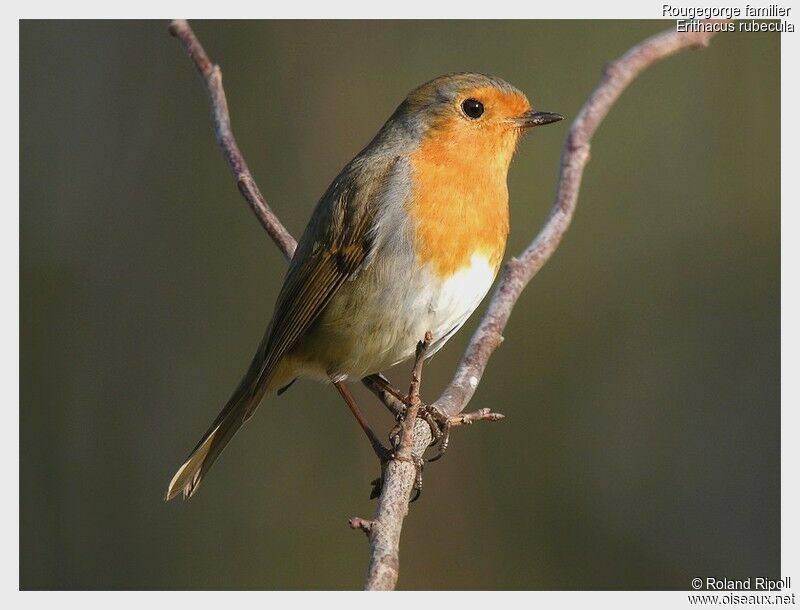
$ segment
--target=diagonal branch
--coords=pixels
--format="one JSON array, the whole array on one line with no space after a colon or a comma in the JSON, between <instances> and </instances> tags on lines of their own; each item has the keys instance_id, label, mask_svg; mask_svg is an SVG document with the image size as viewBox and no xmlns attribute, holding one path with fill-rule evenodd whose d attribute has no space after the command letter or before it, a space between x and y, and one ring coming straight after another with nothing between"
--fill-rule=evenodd
<instances>
[{"instance_id":1,"label":"diagonal branch","mask_svg":"<svg viewBox=\"0 0 800 610\"><path fill-rule=\"evenodd\" d=\"M204 81L210 98L215 133L218 144L222 151L241 193L265 230L288 260L292 258L297 243L270 208L256 184L233 135L226 97L223 87L221 68L212 62L186 20L174 20L169 27L169 32L181 41Z\"/></svg>"},{"instance_id":2,"label":"diagonal branch","mask_svg":"<svg viewBox=\"0 0 800 610\"><path fill-rule=\"evenodd\" d=\"M507 262L487 310L466 351L450 383L433 406L456 423L495 419L491 413L483 409L470 414L460 415L474 394L491 355L503 340L502 334L513 308L523 289L553 254L569 226L575 210L583 171L589 159L591 138L623 90L647 67L684 49L708 46L714 32L679 32L669 30L645 40L606 66L602 79L573 122L563 147L559 179L554 203L547 221L536 237L521 255ZM297 243L271 210L258 189L233 136L219 67L212 63L186 20L174 20L170 26L170 33L180 39L204 80L210 96L216 137L241 192L262 225L287 259L291 258ZM383 486L373 522L354 518L350 526L367 532L371 550L366 589L394 589L399 575L399 547L400 535L416 476L416 467L411 460L391 460L385 467ZM404 435L412 454L422 455L432 441L430 426L422 419L415 419ZM389 406L399 401L386 394L374 378L365 384Z\"/></svg>"}]
</instances>

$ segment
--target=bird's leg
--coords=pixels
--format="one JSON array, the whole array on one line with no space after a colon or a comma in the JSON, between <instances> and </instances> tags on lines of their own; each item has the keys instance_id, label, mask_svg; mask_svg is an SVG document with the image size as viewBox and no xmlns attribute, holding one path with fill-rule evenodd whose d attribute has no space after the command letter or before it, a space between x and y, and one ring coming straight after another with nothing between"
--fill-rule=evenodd
<instances>
[{"instance_id":1,"label":"bird's leg","mask_svg":"<svg viewBox=\"0 0 800 610\"><path fill-rule=\"evenodd\" d=\"M360 426L366 435L374 451L382 463L392 458L392 454L380 441L369 425L357 404L349 389L344 382L334 382L335 386L354 416Z\"/></svg>"},{"instance_id":2,"label":"bird's leg","mask_svg":"<svg viewBox=\"0 0 800 610\"><path fill-rule=\"evenodd\" d=\"M390 433L389 437L395 448L399 443L399 434L402 428L402 423L408 403L409 397L393 386L383 374L377 373L361 379L362 383L379 398L395 417L398 423ZM421 404L419 414L430 426L433 439L430 446L434 446L449 434L449 419L432 406Z\"/></svg>"},{"instance_id":3,"label":"bird's leg","mask_svg":"<svg viewBox=\"0 0 800 610\"><path fill-rule=\"evenodd\" d=\"M384 405L392 412L398 422L391 431L388 438L395 449L399 444L399 437L402 427L402 422L407 407L408 397L392 385L384 375L377 373L362 379L362 383L379 398ZM443 456L449 444L449 437L451 424L450 419L431 406L422 404L419 415L428 423L431 430L432 438L431 446L439 445L439 451L436 456L426 461L436 461ZM372 483L376 485L380 478ZM377 497L378 493L373 497Z\"/></svg>"},{"instance_id":4,"label":"bird's leg","mask_svg":"<svg viewBox=\"0 0 800 610\"><path fill-rule=\"evenodd\" d=\"M427 460L429 462L437 461L443 456L449 446L450 432L452 423L450 418L442 413L433 406L426 405L420 415L428 424L430 428L432 436L432 440L430 446L434 446L438 444L438 451L435 456Z\"/></svg>"},{"instance_id":5,"label":"bird's leg","mask_svg":"<svg viewBox=\"0 0 800 610\"><path fill-rule=\"evenodd\" d=\"M412 380L408 394L404 395L398 390L381 374L375 374L362 379L365 386L369 389L390 409L397 419L397 423L390 433L389 438L393 451L389 452L389 459L411 462L415 465L416 471L414 487L415 494L411 501L416 501L421 494L422 482L422 473L425 460L411 452L411 435L413 431L413 422L418 418L423 419L430 427L432 438L431 446L439 445L438 454L426 461L432 462L442 458L449 445L450 433L453 426L469 425L477 421L496 421L503 418L502 414L493 412L486 407L470 413L448 416L433 405L427 405L421 401L419 394L424 357L432 339L430 333L426 333L425 340L418 344L415 364L412 374ZM383 483L383 476L372 481L373 489L370 497L375 498L380 495Z\"/></svg>"},{"instance_id":6,"label":"bird's leg","mask_svg":"<svg viewBox=\"0 0 800 610\"><path fill-rule=\"evenodd\" d=\"M414 496L410 499L409 503L412 503L418 500L421 495L422 489L422 476L424 464L424 460L419 456L412 454L412 459L416 470L414 484L412 489L415 491Z\"/></svg>"},{"instance_id":7,"label":"bird's leg","mask_svg":"<svg viewBox=\"0 0 800 610\"><path fill-rule=\"evenodd\" d=\"M362 383L387 407L398 422L389 434L389 438L392 449L398 449L400 437L401 422L406 411L406 403L409 398L393 386L385 376L379 372L361 379ZM383 482L383 470L386 464L383 459L381 465L382 471L381 476L371 481L372 489L370 495L370 499L378 498L382 490ZM387 449L388 458L391 459L394 455L392 451Z\"/></svg>"}]
</instances>

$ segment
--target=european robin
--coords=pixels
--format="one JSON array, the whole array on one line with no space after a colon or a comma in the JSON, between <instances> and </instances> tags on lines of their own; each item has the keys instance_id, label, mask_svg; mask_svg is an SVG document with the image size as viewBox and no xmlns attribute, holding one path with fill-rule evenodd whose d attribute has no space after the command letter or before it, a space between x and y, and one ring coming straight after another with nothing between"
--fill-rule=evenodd
<instances>
[{"instance_id":1,"label":"european robin","mask_svg":"<svg viewBox=\"0 0 800 610\"><path fill-rule=\"evenodd\" d=\"M414 356L417 344L429 330L434 339L424 357L433 356L464 323L486 295L501 265L509 229L507 172L520 135L529 128L559 121L562 115L534 110L524 94L504 80L476 73L457 73L439 77L412 90L369 144L338 175L320 199L301 238L281 288L270 323L250 365L231 398L171 481L165 498L193 495L214 461L244 422L251 416L266 393L283 390L300 376L332 381L341 389L344 380L373 374Z\"/></svg>"}]
</instances>

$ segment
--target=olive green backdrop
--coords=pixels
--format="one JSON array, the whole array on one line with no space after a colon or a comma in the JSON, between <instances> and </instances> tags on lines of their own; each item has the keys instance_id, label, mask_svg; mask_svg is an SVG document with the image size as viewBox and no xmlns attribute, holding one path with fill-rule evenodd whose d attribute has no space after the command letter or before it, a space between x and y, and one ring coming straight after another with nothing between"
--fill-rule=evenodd
<instances>
[{"instance_id":1,"label":"olive green backdrop","mask_svg":"<svg viewBox=\"0 0 800 610\"><path fill-rule=\"evenodd\" d=\"M24 588L183 588L348 589L361 587L368 557L364 535L347 530L347 517L372 515L369 487L378 465L351 417L332 388L302 380L280 398L270 398L236 438L192 502L163 504L165 485L239 380L270 316L285 264L241 199L213 139L206 95L194 68L163 22L25 22L20 23L21 229L20 586ZM573 226L555 256L524 293L471 406L502 411L506 421L456 430L448 456L425 470L425 490L406 522L402 547L401 588L556 589L686 589L692 577L741 577L779 574L779 47L776 34L720 34L707 50L682 53L651 68L625 92L596 136ZM222 66L236 135L264 194L293 233L299 234L316 200L341 167L368 141L411 88L444 72L470 70L499 74L526 92L537 107L573 117L597 82L604 64L669 22L418 22L283 22L194 22L209 53ZM525 138L509 173L512 219L509 256L525 247L545 217L553 196L566 120ZM422 394L438 397L475 326L474 318L429 365ZM385 432L390 418L359 388L367 415ZM405 368L391 376L405 385Z\"/></svg>"}]
</instances>

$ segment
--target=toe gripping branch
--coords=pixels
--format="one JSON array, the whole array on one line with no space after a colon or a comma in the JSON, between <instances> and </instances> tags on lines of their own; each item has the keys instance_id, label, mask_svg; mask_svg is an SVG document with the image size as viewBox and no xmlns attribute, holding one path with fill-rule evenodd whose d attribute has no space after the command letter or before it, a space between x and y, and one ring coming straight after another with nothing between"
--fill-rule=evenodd
<instances>
[{"instance_id":1,"label":"toe gripping branch","mask_svg":"<svg viewBox=\"0 0 800 610\"><path fill-rule=\"evenodd\" d=\"M422 474L425 461L431 462L439 460L449 447L450 433L452 426L469 425L477 421L495 421L505 418L502 414L492 412L488 407L469 413L450 416L443 413L434 406L423 403L420 397L423 364L432 340L432 333L428 330L423 341L418 343L409 391L406 396L394 387L387 378L380 374L372 375L364 379L363 383L383 402L396 418L397 423L389 434L389 438L392 448L388 456L388 460L412 462L417 470L413 487L414 495L410 502L414 502L420 497L422 488ZM430 447L439 446L435 456L427 460L413 453L413 429L417 418L423 419L430 427L432 439ZM379 498L382 488L383 476L371 482L373 487L370 498Z\"/></svg>"}]
</instances>

